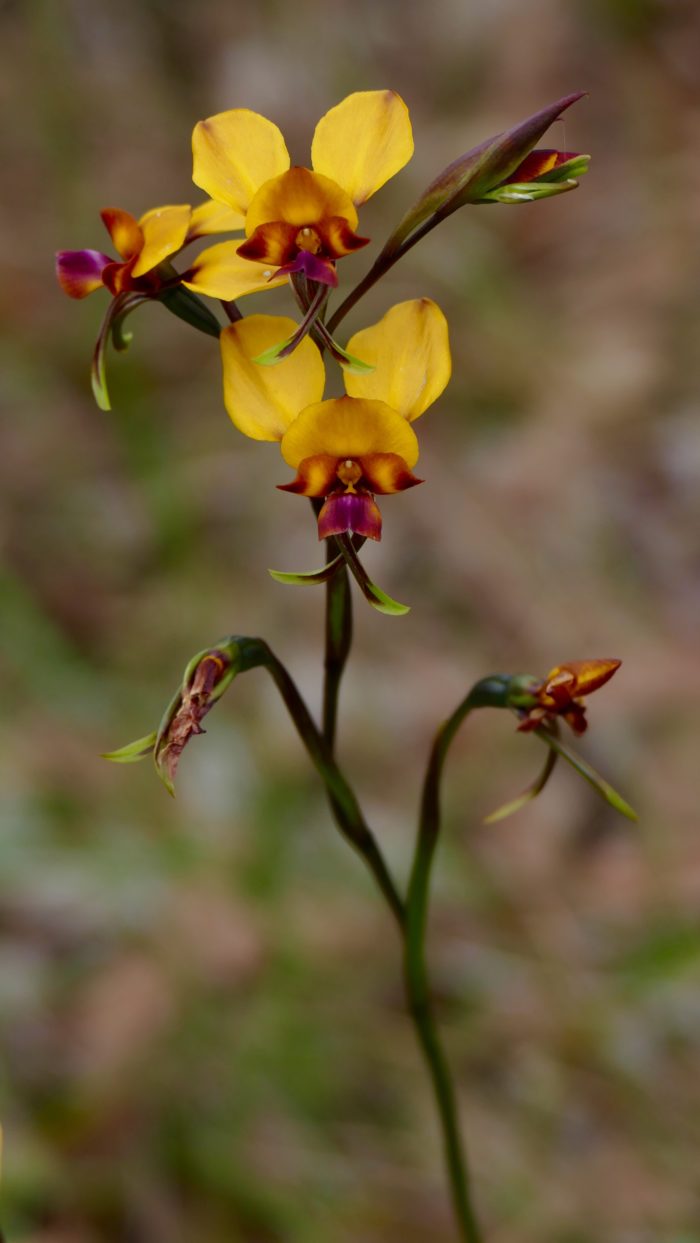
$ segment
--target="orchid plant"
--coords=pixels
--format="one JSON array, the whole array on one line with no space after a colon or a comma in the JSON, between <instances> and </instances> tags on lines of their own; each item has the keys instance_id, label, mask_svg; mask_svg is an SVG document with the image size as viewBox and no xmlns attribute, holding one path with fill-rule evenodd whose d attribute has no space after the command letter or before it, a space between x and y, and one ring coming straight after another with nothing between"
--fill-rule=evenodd
<instances>
[{"instance_id":1,"label":"orchid plant","mask_svg":"<svg viewBox=\"0 0 700 1243\"><path fill-rule=\"evenodd\" d=\"M542 791L562 757L618 812L635 819L633 809L559 736L562 721L580 736L586 727L585 700L615 674L619 660L578 660L558 665L544 678L518 674L485 676L474 685L435 734L424 778L412 868L405 887L395 879L336 756L335 738L340 686L351 648L351 574L371 607L397 617L408 610L372 583L359 555L366 540L380 540L383 520L375 497L405 491L422 482L413 472L420 453L413 423L440 398L451 376L448 322L435 302L425 295L391 306L381 319L342 342L335 336L347 312L423 237L454 211L466 205L527 203L575 189L589 162L587 155L536 147L545 130L581 95L569 95L466 153L439 174L397 225L363 278L329 315L341 259L370 243L358 233L358 208L407 164L414 149L407 105L391 90L353 93L321 117L313 136L310 168L292 165L282 134L273 122L243 107L224 112L195 125L193 182L210 197L198 206L169 205L149 210L138 220L123 210L105 209L101 215L119 259L93 249L61 252L56 267L64 292L77 299L103 288L111 295L93 358L93 387L99 406L109 410L105 363L109 343L122 350L130 340L123 323L140 304L156 302L221 343L224 406L238 431L255 440L276 442L294 477L276 486L310 500L327 554L323 567L301 573L270 571L282 584L325 585L326 615L322 717L317 723L285 666L262 639L231 635L194 655L157 729L106 757L124 764L152 755L159 775L171 793L183 750L236 677L259 666L271 676L325 790L336 826L368 866L392 916L402 945L407 1003L434 1092L458 1237L472 1243L483 1239L458 1120L453 1084L432 1013L425 946L431 870L441 829L440 797L443 768L456 733L468 715L480 708L510 709L520 732L533 732L546 748L544 767L526 791L491 814L490 822L512 814ZM244 314L238 303L248 294L278 287L289 289L298 316ZM341 365L345 397L325 397L326 367ZM238 234L187 257L189 243L216 234ZM224 325L215 311L217 302L226 314Z\"/></svg>"}]
</instances>

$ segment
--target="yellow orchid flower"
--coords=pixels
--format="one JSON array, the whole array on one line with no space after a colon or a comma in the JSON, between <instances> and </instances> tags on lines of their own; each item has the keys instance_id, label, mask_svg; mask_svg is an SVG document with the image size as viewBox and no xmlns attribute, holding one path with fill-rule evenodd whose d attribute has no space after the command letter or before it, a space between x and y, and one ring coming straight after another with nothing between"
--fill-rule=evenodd
<instances>
[{"instance_id":1,"label":"yellow orchid flower","mask_svg":"<svg viewBox=\"0 0 700 1243\"><path fill-rule=\"evenodd\" d=\"M149 210L138 220L126 210L106 208L100 214L118 255L119 261L97 250L62 251L57 254L57 276L62 289L71 297L80 299L105 286L114 296L126 292L154 294L163 286L164 279L157 271L158 267L192 241L211 234L241 230L244 219L241 213L209 199L195 208L185 205L169 205Z\"/></svg>"},{"instance_id":2,"label":"yellow orchid flower","mask_svg":"<svg viewBox=\"0 0 700 1243\"><path fill-rule=\"evenodd\" d=\"M232 109L199 122L193 131L193 181L213 199L245 215L246 241L242 244L224 243L210 250L204 263L187 275L190 289L232 299L251 291L251 261L259 289L270 278L301 272L310 280L328 286L337 285L336 260L367 244L369 239L357 236L357 208L408 162L414 150L408 108L393 90L354 92L320 118L311 147L311 169L292 165L282 134L274 123L249 109Z\"/></svg>"},{"instance_id":3,"label":"yellow orchid flower","mask_svg":"<svg viewBox=\"0 0 700 1243\"><path fill-rule=\"evenodd\" d=\"M298 473L290 484L278 485L285 491L325 500L318 519L319 538L351 532L377 540L381 537L381 516L373 496L401 491L420 482L412 472L419 456L418 441L411 425L442 393L451 375L447 321L438 306L427 298L394 305L378 323L355 334L347 348L375 366L373 370L360 374L344 371L346 397L323 400L325 370L320 351L307 336L295 352L270 369L252 361L295 327L290 319L258 315L246 317L221 332L225 405L233 423L246 435L254 439L279 442L284 460Z\"/></svg>"}]
</instances>

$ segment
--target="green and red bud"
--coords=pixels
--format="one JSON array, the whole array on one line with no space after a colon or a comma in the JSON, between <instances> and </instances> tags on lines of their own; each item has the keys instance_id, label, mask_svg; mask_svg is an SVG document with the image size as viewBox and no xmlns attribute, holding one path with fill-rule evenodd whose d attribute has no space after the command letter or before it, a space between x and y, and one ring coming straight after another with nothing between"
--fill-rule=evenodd
<instances>
[{"instance_id":1,"label":"green and red bud","mask_svg":"<svg viewBox=\"0 0 700 1243\"><path fill-rule=\"evenodd\" d=\"M509 130L488 139L454 161L435 178L389 239L382 253L384 259L403 251L419 228L422 235L462 206L496 201L519 202L554 195L576 187L576 177L587 170L590 157L569 152L535 151L535 145L554 121L567 109L584 96L585 92L577 92L552 103Z\"/></svg>"}]
</instances>

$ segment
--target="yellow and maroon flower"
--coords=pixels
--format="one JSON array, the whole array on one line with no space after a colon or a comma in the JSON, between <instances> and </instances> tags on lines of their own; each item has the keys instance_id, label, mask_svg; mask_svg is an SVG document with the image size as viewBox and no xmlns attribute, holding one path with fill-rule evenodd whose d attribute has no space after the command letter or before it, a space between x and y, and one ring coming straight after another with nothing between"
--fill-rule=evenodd
<instances>
[{"instance_id":1,"label":"yellow and maroon flower","mask_svg":"<svg viewBox=\"0 0 700 1243\"><path fill-rule=\"evenodd\" d=\"M269 275L283 276L297 272L318 283L336 286L335 261L369 242L357 234L357 208L408 162L414 150L409 113L402 99L391 90L355 92L327 112L316 127L311 150L311 169L292 164L281 132L273 122L247 109L234 109L198 122L193 134L193 181L215 200L245 215L246 240L243 244L223 243L209 251L206 276L227 292L217 295L232 299L249 291L251 261L266 268ZM190 288L204 292L195 273Z\"/></svg>"},{"instance_id":2,"label":"yellow and maroon flower","mask_svg":"<svg viewBox=\"0 0 700 1243\"><path fill-rule=\"evenodd\" d=\"M266 316L249 316L226 328L221 335L225 405L233 423L245 434L257 440L279 441L283 458L297 472L294 480L281 489L324 501L318 520L319 538L351 532L377 540L381 537L381 515L373 497L402 491L421 482L412 472L419 456L418 441L411 425L443 392L451 373L447 323L438 306L427 298L396 304L378 323L357 333L347 345L374 369L362 373L344 372L346 396L322 400L326 373L318 347L306 336L296 351L273 368L260 366L253 361L294 327L292 320Z\"/></svg>"},{"instance_id":3,"label":"yellow and maroon flower","mask_svg":"<svg viewBox=\"0 0 700 1243\"><path fill-rule=\"evenodd\" d=\"M212 201L208 201L193 209L188 205L170 205L151 209L138 220L128 212L114 208L103 209L101 217L119 257L118 261L100 251L89 249L59 252L57 256L57 276L63 290L71 297L80 299L105 286L114 296L127 291L149 295L157 293L166 279L156 271L164 261L171 258L190 242L210 234L240 230L243 224L243 215Z\"/></svg>"},{"instance_id":4,"label":"yellow and maroon flower","mask_svg":"<svg viewBox=\"0 0 700 1243\"><path fill-rule=\"evenodd\" d=\"M603 686L614 674L622 662L616 659L574 661L556 666L540 684L534 683L524 688L527 697L533 696L534 702L523 710L524 716L517 728L521 731L531 731L543 725L552 724L561 716L577 735L583 734L587 727L584 698L589 694Z\"/></svg>"}]
</instances>

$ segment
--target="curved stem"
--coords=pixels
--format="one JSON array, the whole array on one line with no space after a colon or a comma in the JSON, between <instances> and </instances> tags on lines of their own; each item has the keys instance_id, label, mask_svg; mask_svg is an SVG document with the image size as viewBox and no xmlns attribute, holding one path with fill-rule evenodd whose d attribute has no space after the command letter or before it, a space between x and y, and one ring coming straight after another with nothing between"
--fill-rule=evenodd
<instances>
[{"instance_id":1,"label":"curved stem","mask_svg":"<svg viewBox=\"0 0 700 1243\"><path fill-rule=\"evenodd\" d=\"M335 761L327 743L314 722L306 704L287 670L264 641L259 639L239 638L237 642L241 659L240 671L263 666L273 679L287 708L298 734L323 782L334 817L342 834L363 858L373 875L402 933L405 925L405 907L374 836L364 817L354 793Z\"/></svg>"},{"instance_id":2,"label":"curved stem","mask_svg":"<svg viewBox=\"0 0 700 1243\"><path fill-rule=\"evenodd\" d=\"M445 761L451 744L461 724L471 711L478 707L503 706L507 680L495 676L477 683L439 730L433 743L423 787L419 825L407 899L404 944L404 969L407 998L420 1046L430 1074L439 1114L453 1206L463 1243L480 1243L481 1236L472 1205L467 1161L459 1129L457 1102L449 1068L437 1034L430 1002L430 991L425 949L431 870L440 831L440 782Z\"/></svg>"}]
</instances>

